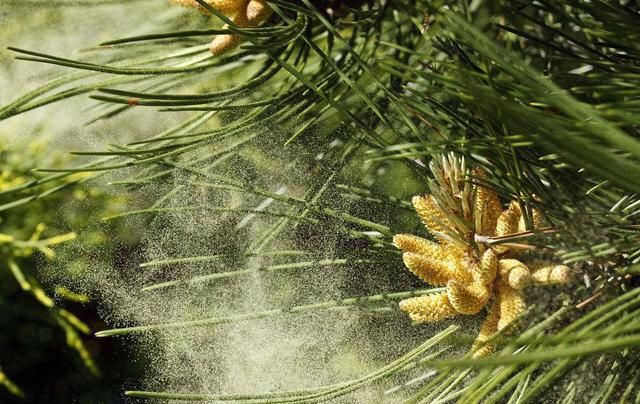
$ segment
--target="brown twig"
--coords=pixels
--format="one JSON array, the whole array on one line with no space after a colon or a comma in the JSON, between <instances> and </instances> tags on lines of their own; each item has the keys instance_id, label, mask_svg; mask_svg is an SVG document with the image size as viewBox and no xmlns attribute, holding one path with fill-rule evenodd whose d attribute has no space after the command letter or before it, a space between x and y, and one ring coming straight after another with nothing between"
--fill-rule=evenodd
<instances>
[{"instance_id":1,"label":"brown twig","mask_svg":"<svg viewBox=\"0 0 640 404\"><path fill-rule=\"evenodd\" d=\"M597 299L602 293L602 291L598 291L590 297L580 303L575 306L577 309L581 309L582 308L591 302Z\"/></svg>"},{"instance_id":2,"label":"brown twig","mask_svg":"<svg viewBox=\"0 0 640 404\"><path fill-rule=\"evenodd\" d=\"M476 234L474 237L476 243L481 243L490 245L497 244L503 244L509 241L516 240L529 237L540 234L549 234L557 232L558 230L552 227L544 227L538 229L515 233L508 234L503 236L497 236L489 237Z\"/></svg>"}]
</instances>

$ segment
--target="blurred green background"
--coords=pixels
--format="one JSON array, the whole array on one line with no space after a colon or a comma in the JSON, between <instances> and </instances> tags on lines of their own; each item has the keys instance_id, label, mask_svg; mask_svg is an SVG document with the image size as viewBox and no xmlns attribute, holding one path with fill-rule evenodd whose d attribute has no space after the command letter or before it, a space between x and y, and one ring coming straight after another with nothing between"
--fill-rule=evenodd
<instances>
[{"instance_id":1,"label":"blurred green background","mask_svg":"<svg viewBox=\"0 0 640 404\"><path fill-rule=\"evenodd\" d=\"M46 198L0 212L0 251L2 262L0 273L0 363L1 371L0 402L104 403L120 401L119 396L125 380L141 371L141 362L132 361L122 341L93 338L92 332L106 327L100 319L96 305L90 296L97 297L88 282L83 282L86 272L101 266L118 266L111 256L123 260L137 248L136 236L123 234L121 229L95 225L96 217L112 210L117 204L117 198L108 197L94 185L89 187L74 187ZM43 141L15 142L8 146L4 140L0 142L0 191L29 181L32 176L29 165L36 161L63 162L63 158L52 158L44 154ZM62 285L78 284L74 291ZM12 202L3 197L0 203Z\"/></svg>"},{"instance_id":2,"label":"blurred green background","mask_svg":"<svg viewBox=\"0 0 640 404\"><path fill-rule=\"evenodd\" d=\"M75 182L83 180L81 175L62 178L57 185L65 188L53 195L14 207L7 205L15 201L16 195L3 195L3 191L16 187L42 176L31 171L36 167L65 167L78 163L62 151L67 143L85 144L90 133L76 129L84 113L80 106L84 100L76 100L72 106L53 106L4 121L0 126L0 280L0 403L107 403L122 402L126 380L135 379L145 368L144 359L136 357L126 340L93 338L93 332L106 328L99 314L99 293L86 275L100 267L121 268L139 247L139 238L128 229L102 224L98 219L112 212L126 200L126 196L108 194L100 181L78 186ZM112 19L118 4L89 8L80 6L62 7L54 2L34 1L19 2L3 1L0 5L0 104L5 104L22 93L35 87L61 71L45 66L28 66L16 61L7 46L15 46L66 54L117 35L121 28Z\"/></svg>"}]
</instances>

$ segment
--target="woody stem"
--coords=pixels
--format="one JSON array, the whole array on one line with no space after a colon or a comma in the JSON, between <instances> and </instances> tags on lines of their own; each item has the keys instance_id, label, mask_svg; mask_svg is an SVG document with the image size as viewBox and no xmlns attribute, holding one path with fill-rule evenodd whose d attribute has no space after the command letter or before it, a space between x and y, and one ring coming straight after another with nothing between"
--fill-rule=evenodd
<instances>
[{"instance_id":1,"label":"woody stem","mask_svg":"<svg viewBox=\"0 0 640 404\"><path fill-rule=\"evenodd\" d=\"M539 229L520 232L508 234L509 235L491 237L475 234L474 239L476 243L486 244L488 245L501 244L514 241L515 240L524 239L535 235L542 234L549 234L557 232L558 230L552 227L539 228Z\"/></svg>"}]
</instances>

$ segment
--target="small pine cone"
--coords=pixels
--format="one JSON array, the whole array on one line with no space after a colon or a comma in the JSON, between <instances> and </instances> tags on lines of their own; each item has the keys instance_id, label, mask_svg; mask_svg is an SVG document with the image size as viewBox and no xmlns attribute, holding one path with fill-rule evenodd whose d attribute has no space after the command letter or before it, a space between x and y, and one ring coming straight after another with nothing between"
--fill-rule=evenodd
<instances>
[{"instance_id":1,"label":"small pine cone","mask_svg":"<svg viewBox=\"0 0 640 404\"><path fill-rule=\"evenodd\" d=\"M520 209L516 201L512 201L507 209L503 211L498 219L496 226L496 230L495 235L500 236L509 235L518 231L518 226L521 215Z\"/></svg>"},{"instance_id":2,"label":"small pine cone","mask_svg":"<svg viewBox=\"0 0 640 404\"><path fill-rule=\"evenodd\" d=\"M537 283L544 284L567 283L571 279L572 275L571 270L568 266L564 265L549 265L537 269L533 271L532 276L533 281Z\"/></svg>"},{"instance_id":3,"label":"small pine cone","mask_svg":"<svg viewBox=\"0 0 640 404\"><path fill-rule=\"evenodd\" d=\"M477 234L488 236L493 236L495 231L498 219L502 211L502 207L500 201L496 192L485 186L477 185L475 188L475 204L474 208L475 228ZM485 179L486 175L484 171L476 167L473 171L474 176L481 180Z\"/></svg>"},{"instance_id":4,"label":"small pine cone","mask_svg":"<svg viewBox=\"0 0 640 404\"><path fill-rule=\"evenodd\" d=\"M246 6L247 2L246 0L206 0L205 2L213 8L217 10L228 17L237 13ZM180 6L196 8L200 11L204 13L209 13L208 11L194 0L170 0L170 3Z\"/></svg>"},{"instance_id":5,"label":"small pine cone","mask_svg":"<svg viewBox=\"0 0 640 404\"><path fill-rule=\"evenodd\" d=\"M398 248L405 252L413 253L429 257L440 260L446 260L450 257L445 249L439 244L411 234L396 234L393 238L393 244Z\"/></svg>"},{"instance_id":6,"label":"small pine cone","mask_svg":"<svg viewBox=\"0 0 640 404\"><path fill-rule=\"evenodd\" d=\"M534 208L532 212L533 226L533 230L540 228L542 225L543 218L542 215L539 210L535 209ZM526 228L526 224L524 218L524 216L521 216L518 227L518 232L523 232L527 230Z\"/></svg>"},{"instance_id":7,"label":"small pine cone","mask_svg":"<svg viewBox=\"0 0 640 404\"><path fill-rule=\"evenodd\" d=\"M523 263L515 259L501 259L498 264L500 277L502 281L508 283L513 288L517 290L523 289L525 287L529 284L531 277L529 270Z\"/></svg>"},{"instance_id":8,"label":"small pine cone","mask_svg":"<svg viewBox=\"0 0 640 404\"><path fill-rule=\"evenodd\" d=\"M241 28L255 27L270 17L273 11L269 5L263 0L208 0L205 2L225 16L230 17L234 24ZM241 35L234 34L226 34L216 35L212 41L209 48L211 53L216 56L226 52L236 47L245 40ZM193 7L204 13L208 13L208 10L200 5L195 0L169 0L174 4L184 6ZM223 28L228 29L229 27L226 23Z\"/></svg>"},{"instance_id":9,"label":"small pine cone","mask_svg":"<svg viewBox=\"0 0 640 404\"><path fill-rule=\"evenodd\" d=\"M251 0L247 3L241 0L236 1L246 5L246 9L241 9L232 19L235 24L242 28L255 27L270 17L272 13L271 7L263 0ZM233 34L217 35L210 45L210 52L216 56L226 52L238 46L244 39L241 35ZM229 27L225 24L224 29Z\"/></svg>"},{"instance_id":10,"label":"small pine cone","mask_svg":"<svg viewBox=\"0 0 640 404\"><path fill-rule=\"evenodd\" d=\"M487 356L495 352L495 348L496 347L491 344L487 344L478 349L474 347L473 346L471 350L476 349L472 356L474 358L482 358ZM482 341L478 341L478 345Z\"/></svg>"},{"instance_id":11,"label":"small pine cone","mask_svg":"<svg viewBox=\"0 0 640 404\"><path fill-rule=\"evenodd\" d=\"M498 302L494 301L489 310L488 314L481 327L479 334L474 343L472 349L474 358L484 357L494 352L495 348L492 344L486 344L478 349L481 344L486 341L498 331L498 323L500 316L500 308Z\"/></svg>"},{"instance_id":12,"label":"small pine cone","mask_svg":"<svg viewBox=\"0 0 640 404\"><path fill-rule=\"evenodd\" d=\"M263 0L250 0L247 6L246 16L250 26L256 26L262 22L267 20L271 16L273 12L272 8Z\"/></svg>"},{"instance_id":13,"label":"small pine cone","mask_svg":"<svg viewBox=\"0 0 640 404\"><path fill-rule=\"evenodd\" d=\"M509 273L509 277L508 282L511 287L517 290L521 290L529 284L531 276L528 270L525 266L518 266Z\"/></svg>"},{"instance_id":14,"label":"small pine cone","mask_svg":"<svg viewBox=\"0 0 640 404\"><path fill-rule=\"evenodd\" d=\"M453 261L444 261L430 257L407 252L403 254L403 260L405 265L411 272L430 285L439 286L446 285L447 281L454 279L466 279L464 268L457 267Z\"/></svg>"},{"instance_id":15,"label":"small pine cone","mask_svg":"<svg viewBox=\"0 0 640 404\"><path fill-rule=\"evenodd\" d=\"M451 222L435 203L431 195L425 195L423 196L414 196L412 199L412 203L417 213L428 230L439 233L446 234L446 228L453 228ZM447 243L447 240L443 239L436 234L433 235L442 243Z\"/></svg>"},{"instance_id":16,"label":"small pine cone","mask_svg":"<svg viewBox=\"0 0 640 404\"><path fill-rule=\"evenodd\" d=\"M457 312L464 314L474 314L481 310L486 304L490 296L490 292L487 286L476 282L468 285L463 284L454 280L452 280L447 283L447 291L451 303Z\"/></svg>"},{"instance_id":17,"label":"small pine cone","mask_svg":"<svg viewBox=\"0 0 640 404\"><path fill-rule=\"evenodd\" d=\"M418 322L432 322L454 317L458 314L451 304L446 292L441 292L422 296L414 297L403 300L399 303L400 310L407 312L412 320Z\"/></svg>"},{"instance_id":18,"label":"small pine cone","mask_svg":"<svg viewBox=\"0 0 640 404\"><path fill-rule=\"evenodd\" d=\"M497 274L498 268L498 259L496 253L491 249L487 249L483 254L481 258L480 265L476 272L475 280L480 283L488 287L493 284Z\"/></svg>"},{"instance_id":19,"label":"small pine cone","mask_svg":"<svg viewBox=\"0 0 640 404\"><path fill-rule=\"evenodd\" d=\"M209 47L210 52L215 56L220 55L228 51L233 49L240 44L243 40L241 36L236 34L226 34L224 35L217 35L211 43ZM227 28L226 24L224 28Z\"/></svg>"},{"instance_id":20,"label":"small pine cone","mask_svg":"<svg viewBox=\"0 0 640 404\"><path fill-rule=\"evenodd\" d=\"M526 304L521 292L512 288L507 284L499 281L497 291L497 299L500 310L500 318L498 322L498 330L502 330L514 321L518 317L526 311Z\"/></svg>"}]
</instances>

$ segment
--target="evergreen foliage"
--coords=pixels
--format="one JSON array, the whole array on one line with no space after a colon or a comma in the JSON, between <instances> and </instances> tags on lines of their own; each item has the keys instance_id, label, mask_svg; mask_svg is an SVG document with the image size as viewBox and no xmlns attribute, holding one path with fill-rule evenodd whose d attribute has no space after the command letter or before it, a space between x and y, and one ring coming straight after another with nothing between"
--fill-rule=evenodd
<instances>
[{"instance_id":1,"label":"evergreen foliage","mask_svg":"<svg viewBox=\"0 0 640 404\"><path fill-rule=\"evenodd\" d=\"M204 326L266 317L299 315L316 310L361 310L363 314L397 312L397 300L440 290L414 288L391 241L394 234L422 232L409 204L410 196L427 192L433 179L428 163L446 153L464 156L470 166L482 168L488 178L465 178L497 190L504 202L519 201L529 231L483 240L489 246L518 242L535 248L531 255L572 265L577 280L567 286L557 286L511 327L493 338L502 350L484 358L444 355L442 341L466 351L476 330L460 334L460 326L450 326L379 370L350 381L311 389L258 394L129 391L132 396L162 399L249 402L322 402L389 378L399 383L416 367L436 368L438 373L418 386L401 387L410 402L585 402L639 402L640 248L640 142L639 137L640 11L633 1L574 0L562 2L407 1L332 2L268 0L275 14L268 23L256 28L240 28L205 2L197 1L211 13L210 17L148 1L126 5L138 13L163 13L154 30L108 41L75 57L12 47L18 60L56 65L65 74L1 107L1 120L85 93L97 101L88 124L149 108L179 117L177 125L149 136L142 131L134 143L111 145L104 150L71 150L73 155L93 157L90 161L74 167L37 167L40 177L1 192L14 198L0 207L9 210L61 191L60 180L83 172L82 182L122 169L127 175L111 183L131 190L160 192L155 203L107 216L108 221L142 216L144 220L178 214L218 215L229 221L221 248L207 246L199 256L173 256L140 265L157 270L157 281L140 287L150 293L249 276L306 276L310 269L346 267L358 277L339 298L294 305L282 297L282 306L262 311L162 324L143 324L98 332L101 337ZM234 264L230 271L200 272L188 277L160 271L164 267L217 261ZM208 52L211 34L236 33L247 39L237 50L215 57ZM249 216L263 222L255 234L247 233L239 223ZM532 227L534 208L543 214L547 227L541 232ZM189 194L215 194L209 203L193 205ZM250 258L267 256L273 264L254 267ZM600 381L594 385L579 378L586 373ZM213 28L221 19L229 28Z\"/></svg>"}]
</instances>

